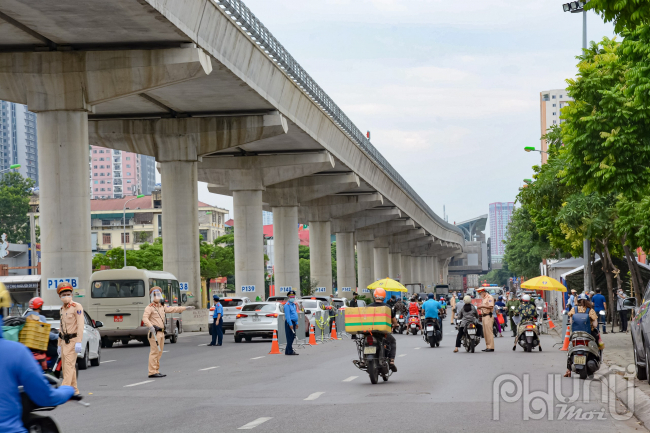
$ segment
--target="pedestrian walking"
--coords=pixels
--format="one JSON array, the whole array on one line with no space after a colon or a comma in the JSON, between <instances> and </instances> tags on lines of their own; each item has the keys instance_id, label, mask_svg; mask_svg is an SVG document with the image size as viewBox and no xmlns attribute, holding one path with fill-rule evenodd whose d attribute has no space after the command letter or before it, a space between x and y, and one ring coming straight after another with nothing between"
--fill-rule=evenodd
<instances>
[{"instance_id":1,"label":"pedestrian walking","mask_svg":"<svg viewBox=\"0 0 650 433\"><path fill-rule=\"evenodd\" d=\"M624 306L624 302L626 298L627 300L627 296L622 289L618 289L617 294L617 310L620 317L621 324L620 325L620 331L618 332L623 332L628 333L627 323L628 325L628 309Z\"/></svg>"},{"instance_id":2,"label":"pedestrian walking","mask_svg":"<svg viewBox=\"0 0 650 433\"><path fill-rule=\"evenodd\" d=\"M577 297L577 292L575 289L571 289L571 294L567 302L565 310L568 312L569 311L575 306L576 299Z\"/></svg>"},{"instance_id":3,"label":"pedestrian walking","mask_svg":"<svg viewBox=\"0 0 650 433\"><path fill-rule=\"evenodd\" d=\"M512 337L516 337L517 330L517 326L515 323L514 318L518 313L520 302L511 292L511 297L506 304L506 308L511 330L512 330Z\"/></svg>"},{"instance_id":4,"label":"pedestrian walking","mask_svg":"<svg viewBox=\"0 0 650 433\"><path fill-rule=\"evenodd\" d=\"M606 311L607 305L605 296L601 294L601 290L597 287L596 292L590 301L593 303L593 307L597 315L599 324L602 324L603 333L607 335L606 326L606 316L600 315L600 311Z\"/></svg>"},{"instance_id":5,"label":"pedestrian walking","mask_svg":"<svg viewBox=\"0 0 650 433\"><path fill-rule=\"evenodd\" d=\"M180 313L186 310L190 310L196 308L192 306L184 307L174 307L164 306L163 301L162 289L156 285L150 288L150 297L151 303L145 308L142 321L149 330L148 337L150 348L148 367L148 378L161 378L167 376L160 373L160 361L164 345L166 329L165 330L166 318L166 313Z\"/></svg>"},{"instance_id":6,"label":"pedestrian walking","mask_svg":"<svg viewBox=\"0 0 650 433\"><path fill-rule=\"evenodd\" d=\"M493 320L494 322L493 311L495 302L494 299L490 294L486 292L485 288L480 288L477 290L482 298L482 302L479 307L482 317L483 334L487 348L481 351L485 352L494 352L494 341Z\"/></svg>"},{"instance_id":7,"label":"pedestrian walking","mask_svg":"<svg viewBox=\"0 0 650 433\"><path fill-rule=\"evenodd\" d=\"M352 300L350 302L350 307L357 308L358 306L358 293L355 292L354 291Z\"/></svg>"},{"instance_id":8,"label":"pedestrian walking","mask_svg":"<svg viewBox=\"0 0 650 433\"><path fill-rule=\"evenodd\" d=\"M223 337L223 306L219 303L220 299L218 295L213 295L214 304L213 320L212 333L212 338L211 343L207 346L221 346Z\"/></svg>"},{"instance_id":9,"label":"pedestrian walking","mask_svg":"<svg viewBox=\"0 0 650 433\"><path fill-rule=\"evenodd\" d=\"M296 292L292 290L288 292L288 302L284 305L285 323L285 333L287 341L285 352L285 355L300 355L294 351L292 345L298 329L298 321L299 319L295 303Z\"/></svg>"},{"instance_id":10,"label":"pedestrian walking","mask_svg":"<svg viewBox=\"0 0 650 433\"><path fill-rule=\"evenodd\" d=\"M62 385L71 386L75 388L75 394L79 394L76 370L77 354L82 353L82 343L85 319L83 307L78 303L72 302L72 287L70 283L66 282L60 282L57 287L57 292L63 304L60 310L60 319L61 327L59 336L57 352L62 360L62 372L63 378Z\"/></svg>"}]
</instances>

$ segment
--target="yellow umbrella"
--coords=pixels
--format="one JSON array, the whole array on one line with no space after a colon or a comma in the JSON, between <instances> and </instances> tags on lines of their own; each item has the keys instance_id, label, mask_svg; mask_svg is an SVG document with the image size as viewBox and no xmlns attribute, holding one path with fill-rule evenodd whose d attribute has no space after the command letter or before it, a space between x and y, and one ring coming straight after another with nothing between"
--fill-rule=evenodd
<instances>
[{"instance_id":1,"label":"yellow umbrella","mask_svg":"<svg viewBox=\"0 0 650 433\"><path fill-rule=\"evenodd\" d=\"M401 292L407 292L408 290L402 285L398 282L394 280L389 278L384 278L386 279L379 280L366 287L372 290L379 288L382 288L388 291Z\"/></svg>"},{"instance_id":2,"label":"yellow umbrella","mask_svg":"<svg viewBox=\"0 0 650 433\"><path fill-rule=\"evenodd\" d=\"M547 276L540 276L527 281L521 284L521 287L526 289L533 290L545 290L562 292L566 292L567 290L563 284L556 280Z\"/></svg>"}]
</instances>

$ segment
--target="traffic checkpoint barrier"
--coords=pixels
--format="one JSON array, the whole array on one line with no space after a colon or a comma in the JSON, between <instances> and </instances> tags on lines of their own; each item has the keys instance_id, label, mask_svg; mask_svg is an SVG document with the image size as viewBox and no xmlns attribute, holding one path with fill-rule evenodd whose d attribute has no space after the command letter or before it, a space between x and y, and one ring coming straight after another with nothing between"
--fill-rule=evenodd
<instances>
[{"instance_id":1,"label":"traffic checkpoint barrier","mask_svg":"<svg viewBox=\"0 0 650 433\"><path fill-rule=\"evenodd\" d=\"M336 321L336 320L332 323L331 338L333 340L338 340L337 336Z\"/></svg>"},{"instance_id":2,"label":"traffic checkpoint barrier","mask_svg":"<svg viewBox=\"0 0 650 433\"><path fill-rule=\"evenodd\" d=\"M320 310L315 312L316 335L316 339L322 343L330 341L329 330L329 311L324 310Z\"/></svg>"},{"instance_id":3,"label":"traffic checkpoint barrier","mask_svg":"<svg viewBox=\"0 0 650 433\"><path fill-rule=\"evenodd\" d=\"M305 318L303 312L299 312L298 329L293 345L295 347L304 347L307 345L307 341L305 335L306 330L305 325ZM286 347L287 339L285 328L285 322L286 322L284 313L280 313L278 317L278 325L277 329L278 339L280 346Z\"/></svg>"},{"instance_id":4,"label":"traffic checkpoint barrier","mask_svg":"<svg viewBox=\"0 0 650 433\"><path fill-rule=\"evenodd\" d=\"M273 334L272 347L270 352L268 353L271 354L281 354L279 347L277 335L277 331L275 330L274 329Z\"/></svg>"},{"instance_id":5,"label":"traffic checkpoint barrier","mask_svg":"<svg viewBox=\"0 0 650 433\"><path fill-rule=\"evenodd\" d=\"M317 344L314 331L314 325L311 325L310 328L309 340L308 344L312 346L318 345Z\"/></svg>"}]
</instances>

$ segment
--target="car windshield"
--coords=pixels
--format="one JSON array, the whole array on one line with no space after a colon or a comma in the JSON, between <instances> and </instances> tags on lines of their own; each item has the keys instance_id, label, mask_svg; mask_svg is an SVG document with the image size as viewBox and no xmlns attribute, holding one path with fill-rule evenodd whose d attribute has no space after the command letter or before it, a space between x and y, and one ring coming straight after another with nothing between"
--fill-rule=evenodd
<instances>
[{"instance_id":1,"label":"car windshield","mask_svg":"<svg viewBox=\"0 0 650 433\"><path fill-rule=\"evenodd\" d=\"M308 301L303 301L301 302L304 308L307 309L316 309L317 307L317 301L311 300L306 300Z\"/></svg>"},{"instance_id":2,"label":"car windshield","mask_svg":"<svg viewBox=\"0 0 650 433\"><path fill-rule=\"evenodd\" d=\"M267 302L274 302L285 301L286 299L286 297L282 296L275 296L273 297L269 297L269 298Z\"/></svg>"},{"instance_id":3,"label":"car windshield","mask_svg":"<svg viewBox=\"0 0 650 433\"><path fill-rule=\"evenodd\" d=\"M243 304L243 300L239 299L225 299L220 301L222 307L234 307L239 306Z\"/></svg>"},{"instance_id":4,"label":"car windshield","mask_svg":"<svg viewBox=\"0 0 650 433\"><path fill-rule=\"evenodd\" d=\"M277 305L277 304L273 303L275 304L251 304L245 305L242 309L242 311L246 311L253 312L257 311L266 312L272 312L276 311Z\"/></svg>"},{"instance_id":5,"label":"car windshield","mask_svg":"<svg viewBox=\"0 0 650 433\"><path fill-rule=\"evenodd\" d=\"M345 306L345 305L344 301L334 300L334 305L338 308Z\"/></svg>"},{"instance_id":6,"label":"car windshield","mask_svg":"<svg viewBox=\"0 0 650 433\"><path fill-rule=\"evenodd\" d=\"M45 316L47 320L56 320L56 321L60 320L60 310L56 309L51 309L53 310L43 310L41 311L41 315Z\"/></svg>"},{"instance_id":7,"label":"car windshield","mask_svg":"<svg viewBox=\"0 0 650 433\"><path fill-rule=\"evenodd\" d=\"M92 282L91 293L91 298L124 298L145 297L145 285L143 280L108 280L106 281L96 281Z\"/></svg>"}]
</instances>

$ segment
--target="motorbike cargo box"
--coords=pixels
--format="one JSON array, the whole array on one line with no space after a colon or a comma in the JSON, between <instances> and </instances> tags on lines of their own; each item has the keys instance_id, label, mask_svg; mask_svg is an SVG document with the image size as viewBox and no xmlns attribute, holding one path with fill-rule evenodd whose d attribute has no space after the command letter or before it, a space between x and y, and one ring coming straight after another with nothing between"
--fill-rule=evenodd
<instances>
[{"instance_id":1,"label":"motorbike cargo box","mask_svg":"<svg viewBox=\"0 0 650 433\"><path fill-rule=\"evenodd\" d=\"M386 306L380 307L361 307L357 308L347 307L345 310L345 331L348 333L354 333L374 331L384 333L390 333L392 329L391 316L391 312L390 308Z\"/></svg>"},{"instance_id":2,"label":"motorbike cargo box","mask_svg":"<svg viewBox=\"0 0 650 433\"><path fill-rule=\"evenodd\" d=\"M50 330L50 325L36 320L26 320L24 326L19 335L19 341L23 344L31 349L42 351L46 351L48 346Z\"/></svg>"}]
</instances>

